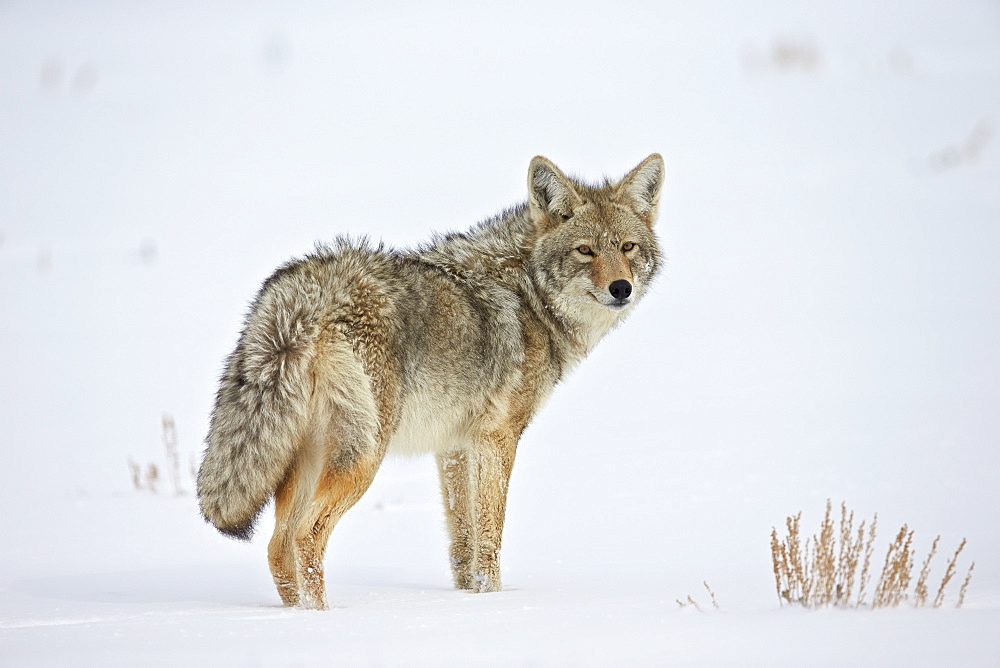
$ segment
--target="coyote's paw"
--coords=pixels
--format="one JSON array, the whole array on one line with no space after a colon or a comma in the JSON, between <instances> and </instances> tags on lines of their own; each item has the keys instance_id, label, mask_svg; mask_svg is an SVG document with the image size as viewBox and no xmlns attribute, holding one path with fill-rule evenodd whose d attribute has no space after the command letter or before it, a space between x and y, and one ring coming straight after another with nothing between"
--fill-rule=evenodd
<instances>
[{"instance_id":1,"label":"coyote's paw","mask_svg":"<svg viewBox=\"0 0 1000 668\"><path fill-rule=\"evenodd\" d=\"M461 590L473 590L474 586L474 581L470 563L466 560L453 557L450 562L455 588Z\"/></svg>"},{"instance_id":2,"label":"coyote's paw","mask_svg":"<svg viewBox=\"0 0 1000 668\"><path fill-rule=\"evenodd\" d=\"M284 606L289 607L298 607L300 599L297 584L288 580L279 580L275 577L278 592Z\"/></svg>"},{"instance_id":3,"label":"coyote's paw","mask_svg":"<svg viewBox=\"0 0 1000 668\"><path fill-rule=\"evenodd\" d=\"M491 577L482 572L478 572L472 577L471 590L475 593L484 593L499 592L502 588L499 576Z\"/></svg>"},{"instance_id":4,"label":"coyote's paw","mask_svg":"<svg viewBox=\"0 0 1000 668\"><path fill-rule=\"evenodd\" d=\"M324 599L317 599L310 597L301 597L298 603L295 607L305 610L328 610L328 605Z\"/></svg>"}]
</instances>

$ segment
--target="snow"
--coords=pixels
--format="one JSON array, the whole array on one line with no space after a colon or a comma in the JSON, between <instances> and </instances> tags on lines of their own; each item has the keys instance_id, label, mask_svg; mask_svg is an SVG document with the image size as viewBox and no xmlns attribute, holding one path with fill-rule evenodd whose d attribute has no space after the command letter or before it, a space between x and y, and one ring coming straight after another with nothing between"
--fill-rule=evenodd
<instances>
[{"instance_id":1,"label":"snow","mask_svg":"<svg viewBox=\"0 0 1000 668\"><path fill-rule=\"evenodd\" d=\"M643 3L542 2L484 7L454 3L407 4L32 2L0 3L0 492L0 664L7 666L421 664L996 665L1000 652L1000 490L1000 379L1000 8L989 2ZM201 448L218 373L258 284L280 263L342 233L406 244L469 225L523 198L527 164L536 153L581 176L621 175L655 150L669 166L659 226L668 261L663 279L560 388L523 437L511 484L503 553L504 592L476 595L452 590L435 466L428 458L392 460L333 534L326 561L331 611L283 610L266 568L267 519L251 545L228 541L199 520L188 467ZM769 532L801 509L806 533L818 531L826 498L879 518L881 555L901 523L915 530L918 559L940 533L942 554L968 539L956 580L977 561L964 607L954 610L957 581L943 608L811 612L779 606L770 565ZM184 494L173 494L161 436L163 414L176 420ZM128 461L162 468L158 493L133 490ZM722 611L714 611L703 580L714 590ZM691 595L703 612L675 603Z\"/></svg>"}]
</instances>

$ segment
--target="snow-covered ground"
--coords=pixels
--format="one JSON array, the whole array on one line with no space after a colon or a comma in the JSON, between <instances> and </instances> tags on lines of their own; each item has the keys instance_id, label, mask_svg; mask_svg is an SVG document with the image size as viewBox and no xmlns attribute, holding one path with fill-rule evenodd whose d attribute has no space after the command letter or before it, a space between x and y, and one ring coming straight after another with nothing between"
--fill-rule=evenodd
<instances>
[{"instance_id":1,"label":"snow-covered ground","mask_svg":"<svg viewBox=\"0 0 1000 668\"><path fill-rule=\"evenodd\" d=\"M3 666L433 664L997 665L1000 658L1000 156L1000 6L995 2L503 3L259 3L45 2L0 2L0 662ZM666 156L668 173L659 227L670 264L655 290L562 386L522 439L512 484L503 556L505 592L478 596L451 590L432 461L392 460L334 533L326 561L333 609L322 613L281 609L264 559L268 521L250 546L224 539L199 520L188 467L201 448L218 373L257 285L279 263L345 231L410 245L436 230L460 229L522 198L528 161L537 153L582 176L620 175L653 150ZM921 557L939 533L945 553L968 537L959 572L975 559L976 569L963 609L954 610L955 583L942 610L810 611L779 607L770 566L769 531L801 509L806 532L816 532L827 497L881 521L880 553L899 524L910 523ZM184 495L174 495L162 439L162 415L176 420ZM133 490L129 461L163 470L158 493ZM691 594L704 612L676 605ZM723 610L712 609L706 579Z\"/></svg>"}]
</instances>

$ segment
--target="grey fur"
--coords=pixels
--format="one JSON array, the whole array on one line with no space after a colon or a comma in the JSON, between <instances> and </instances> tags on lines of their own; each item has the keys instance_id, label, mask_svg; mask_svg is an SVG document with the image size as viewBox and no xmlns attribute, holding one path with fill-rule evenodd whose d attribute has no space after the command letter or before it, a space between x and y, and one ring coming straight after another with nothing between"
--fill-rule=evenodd
<instances>
[{"instance_id":1,"label":"grey fur","mask_svg":"<svg viewBox=\"0 0 1000 668\"><path fill-rule=\"evenodd\" d=\"M388 451L434 451L445 458L474 446L466 442L488 432L492 421L510 419L515 439L558 381L642 298L662 261L653 229L663 161L654 153L622 180L591 185L567 177L543 157L534 159L529 170L529 200L463 232L434 237L428 245L406 252L342 238L280 268L264 283L250 309L235 351L228 356L216 399L197 485L203 516L225 534L249 540L257 515L302 458L310 443L331 444L317 465L350 472L358 461L379 460ZM523 425L507 415L503 397L525 392L528 375L532 378ZM634 286L627 303L612 303L605 276L627 277Z\"/></svg>"}]
</instances>

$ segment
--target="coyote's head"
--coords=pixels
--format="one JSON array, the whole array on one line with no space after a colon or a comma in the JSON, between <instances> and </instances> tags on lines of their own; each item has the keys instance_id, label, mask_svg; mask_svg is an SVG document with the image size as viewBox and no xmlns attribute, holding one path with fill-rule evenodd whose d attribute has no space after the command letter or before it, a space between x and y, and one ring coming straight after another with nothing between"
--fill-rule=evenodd
<instances>
[{"instance_id":1,"label":"coyote's head","mask_svg":"<svg viewBox=\"0 0 1000 668\"><path fill-rule=\"evenodd\" d=\"M656 219L658 198L664 175L663 161L660 155L652 154L619 181L592 186L567 177L550 161L540 155L531 161L528 179L530 213L539 234L531 255L532 270L546 303L575 327L592 330L597 339L617 322L644 293L659 268L661 258L653 227Z\"/></svg>"}]
</instances>

